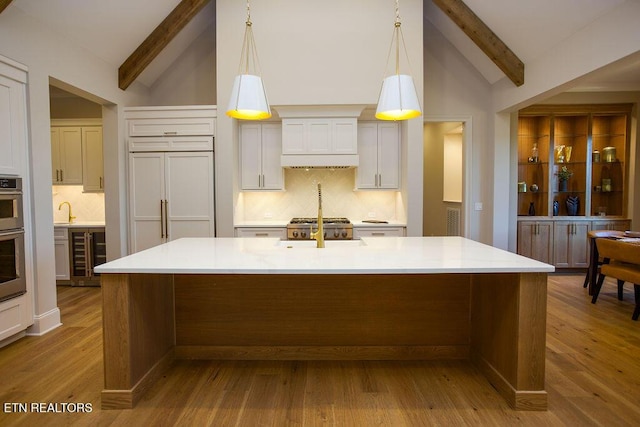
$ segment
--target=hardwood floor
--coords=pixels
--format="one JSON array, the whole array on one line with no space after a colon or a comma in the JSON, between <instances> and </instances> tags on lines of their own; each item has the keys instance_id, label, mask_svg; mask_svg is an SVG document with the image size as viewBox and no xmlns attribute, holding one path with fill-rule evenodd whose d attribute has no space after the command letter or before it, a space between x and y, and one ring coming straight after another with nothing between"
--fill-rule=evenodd
<instances>
[{"instance_id":1,"label":"hardwood floor","mask_svg":"<svg viewBox=\"0 0 640 427\"><path fill-rule=\"evenodd\" d=\"M342 426L403 425L522 425L526 426L575 425L632 426L640 423L640 323L630 320L634 305L632 285L625 286L624 301L617 301L615 282L607 280L594 306L582 286L584 275L557 275L549 276L548 298L546 386L549 396L549 410L545 412L513 411L470 363L454 361L392 362L312 361L298 362L276 361L176 361L165 377L156 383L133 410L100 410L100 395L103 385L100 288L58 287L58 294L63 326L42 337L26 337L0 350L0 426L18 425L180 426L337 425ZM63 411L62 403L74 403L66 408L78 410L80 404L91 405L91 413ZM38 403L53 404L42 408L62 412L34 413L31 406ZM19 412L21 403L27 403L28 412Z\"/></svg>"}]
</instances>

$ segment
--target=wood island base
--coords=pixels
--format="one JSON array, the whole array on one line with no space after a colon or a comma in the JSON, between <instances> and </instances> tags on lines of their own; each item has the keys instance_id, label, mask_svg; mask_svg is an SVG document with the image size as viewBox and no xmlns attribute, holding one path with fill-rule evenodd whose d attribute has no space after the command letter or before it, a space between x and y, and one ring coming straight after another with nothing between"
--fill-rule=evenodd
<instances>
[{"instance_id":1,"label":"wood island base","mask_svg":"<svg viewBox=\"0 0 640 427\"><path fill-rule=\"evenodd\" d=\"M470 359L515 410L546 410L545 371L546 293L547 273L356 274L128 274L102 274L105 387L102 394L102 409L132 408L156 379L165 372L173 359L320 360L401 360Z\"/></svg>"}]
</instances>

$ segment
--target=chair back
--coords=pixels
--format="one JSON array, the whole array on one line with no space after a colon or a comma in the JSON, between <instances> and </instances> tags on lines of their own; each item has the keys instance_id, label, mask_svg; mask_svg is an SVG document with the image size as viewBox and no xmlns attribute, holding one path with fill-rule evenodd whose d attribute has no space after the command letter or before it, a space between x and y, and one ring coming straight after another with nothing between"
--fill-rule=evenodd
<instances>
[{"instance_id":1,"label":"chair back","mask_svg":"<svg viewBox=\"0 0 640 427\"><path fill-rule=\"evenodd\" d=\"M608 258L612 260L640 265L640 241L636 244L613 239L601 238L596 239L596 243L599 255L603 258Z\"/></svg>"}]
</instances>

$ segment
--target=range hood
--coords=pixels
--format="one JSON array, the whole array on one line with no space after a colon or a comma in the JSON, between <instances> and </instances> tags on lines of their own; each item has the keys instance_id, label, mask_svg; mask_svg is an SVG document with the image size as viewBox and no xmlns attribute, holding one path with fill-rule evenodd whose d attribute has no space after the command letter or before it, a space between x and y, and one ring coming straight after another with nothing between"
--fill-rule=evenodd
<instances>
[{"instance_id":1,"label":"range hood","mask_svg":"<svg viewBox=\"0 0 640 427\"><path fill-rule=\"evenodd\" d=\"M278 113L282 121L282 145L281 166L287 168L342 168L357 167L359 163L359 157L357 151L357 121L365 105L346 105L302 106L295 106L272 106Z\"/></svg>"},{"instance_id":2,"label":"range hood","mask_svg":"<svg viewBox=\"0 0 640 427\"><path fill-rule=\"evenodd\" d=\"M306 169L321 168L346 168L357 167L359 164L359 157L357 154L353 155L336 155L332 154L326 155L313 155L315 154L301 155L283 154L281 157L281 166L285 168L302 168Z\"/></svg>"}]
</instances>

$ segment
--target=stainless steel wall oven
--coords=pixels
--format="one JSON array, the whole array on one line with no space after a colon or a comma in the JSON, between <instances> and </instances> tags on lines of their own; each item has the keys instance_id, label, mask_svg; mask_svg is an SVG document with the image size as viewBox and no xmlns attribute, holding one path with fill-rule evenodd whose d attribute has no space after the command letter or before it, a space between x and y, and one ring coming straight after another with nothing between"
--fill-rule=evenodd
<instances>
[{"instance_id":1,"label":"stainless steel wall oven","mask_svg":"<svg viewBox=\"0 0 640 427\"><path fill-rule=\"evenodd\" d=\"M17 177L0 176L0 301L8 300L26 293L25 260L24 229L22 191L22 179Z\"/></svg>"}]
</instances>

